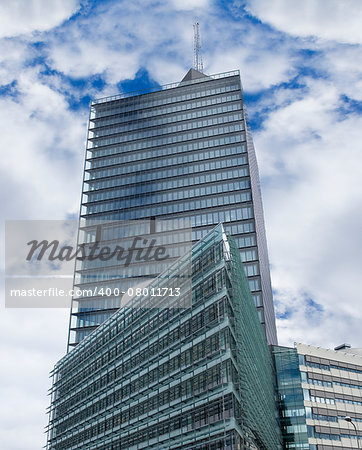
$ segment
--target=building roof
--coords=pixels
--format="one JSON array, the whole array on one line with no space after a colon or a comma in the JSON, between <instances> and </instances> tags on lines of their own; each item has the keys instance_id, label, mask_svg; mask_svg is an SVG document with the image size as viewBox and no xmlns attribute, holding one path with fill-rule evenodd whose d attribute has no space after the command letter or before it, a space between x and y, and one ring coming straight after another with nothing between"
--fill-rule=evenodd
<instances>
[{"instance_id":1,"label":"building roof","mask_svg":"<svg viewBox=\"0 0 362 450\"><path fill-rule=\"evenodd\" d=\"M188 81L190 81L201 78L209 78L208 76L192 68L190 68L190 69L182 80L181 83Z\"/></svg>"}]
</instances>

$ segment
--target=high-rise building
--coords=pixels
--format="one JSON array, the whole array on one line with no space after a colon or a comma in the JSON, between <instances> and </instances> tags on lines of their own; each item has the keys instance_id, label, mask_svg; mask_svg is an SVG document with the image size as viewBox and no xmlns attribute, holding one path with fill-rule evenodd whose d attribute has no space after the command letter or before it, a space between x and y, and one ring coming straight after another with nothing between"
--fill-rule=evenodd
<instances>
[{"instance_id":1,"label":"high-rise building","mask_svg":"<svg viewBox=\"0 0 362 450\"><path fill-rule=\"evenodd\" d=\"M240 252L234 240L226 235L222 225L218 226L193 247L192 252L179 259L149 285L141 301L136 296L126 308L120 309L56 364L54 371L47 450L80 449L113 450L133 448L202 450L209 449L255 449L276 450L281 448L274 393L272 360L263 329L260 324L240 258ZM190 265L191 285L183 285L182 295L192 295L191 307L179 307L179 299L175 296L167 298L167 307L146 308L152 288L156 291L165 285L165 280L183 279L186 265Z\"/></svg>"},{"instance_id":2,"label":"high-rise building","mask_svg":"<svg viewBox=\"0 0 362 450\"><path fill-rule=\"evenodd\" d=\"M345 345L337 347L334 351L303 344L296 344L294 348L272 346L276 369L281 425L284 443L282 448L291 449L328 450L337 449L350 450L362 447L362 349L352 349Z\"/></svg>"},{"instance_id":3,"label":"high-rise building","mask_svg":"<svg viewBox=\"0 0 362 450\"><path fill-rule=\"evenodd\" d=\"M181 82L157 88L153 91L122 94L94 101L91 105L81 208L81 223L86 224L96 221L109 224L98 238L104 241L115 239L111 222L141 219L151 222L140 233L155 232L161 227L160 221L170 218L189 219L193 232L192 238L195 243L219 223L223 223L227 232L235 237L245 269L255 305L269 343L277 344L275 320L257 162L248 124L239 71L208 76L191 68ZM110 296L106 298L95 296L73 300L68 344L71 349L120 307L120 298ZM125 281L118 269L95 264L86 267L79 262L75 283L82 289L95 286L112 288ZM106 269L109 275L103 277Z\"/></svg>"}]
</instances>

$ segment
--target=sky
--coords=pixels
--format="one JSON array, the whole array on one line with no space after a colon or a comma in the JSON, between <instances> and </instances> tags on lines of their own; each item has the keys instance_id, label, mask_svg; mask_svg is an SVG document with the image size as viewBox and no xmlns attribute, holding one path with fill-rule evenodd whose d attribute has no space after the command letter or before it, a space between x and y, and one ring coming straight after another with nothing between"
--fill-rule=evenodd
<instances>
[{"instance_id":1,"label":"sky","mask_svg":"<svg viewBox=\"0 0 362 450\"><path fill-rule=\"evenodd\" d=\"M93 0L0 0L0 182L2 198L1 219L62 219L78 217L89 103L91 99L181 80L193 63L193 22L200 21L204 73L211 74L240 69L259 164L279 340L281 346L300 342L330 348L345 342L361 348L362 214L362 46L362 5L360 0L186 0ZM43 429L47 422L45 410L48 405L49 371L65 351L69 313L68 309L7 309L0 305L0 448L8 450L37 450L45 444Z\"/></svg>"}]
</instances>

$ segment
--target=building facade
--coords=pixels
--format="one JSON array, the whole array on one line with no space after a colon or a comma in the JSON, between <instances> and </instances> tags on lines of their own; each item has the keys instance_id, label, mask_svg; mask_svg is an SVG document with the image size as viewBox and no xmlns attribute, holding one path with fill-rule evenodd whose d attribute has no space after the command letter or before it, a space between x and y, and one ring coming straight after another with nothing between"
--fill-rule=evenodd
<instances>
[{"instance_id":1,"label":"building facade","mask_svg":"<svg viewBox=\"0 0 362 450\"><path fill-rule=\"evenodd\" d=\"M348 450L362 448L362 349L356 350L345 348L335 351L302 344L296 344L295 348L290 348L274 346L273 350L277 379L280 415L285 449L331 450L341 449Z\"/></svg>"},{"instance_id":2,"label":"building facade","mask_svg":"<svg viewBox=\"0 0 362 450\"><path fill-rule=\"evenodd\" d=\"M161 227L160 222L170 218L188 219L192 228L192 239L195 243L219 223L223 223L226 230L235 237L245 269L255 305L269 343L276 344L277 339L258 170L243 97L239 71L209 76L191 69L181 82L161 87L153 92L124 94L94 101L91 105L81 208L81 224L134 220L150 220L156 233ZM95 295L90 297L73 300L68 344L71 349L120 307L120 299L116 297L102 298ZM106 268L113 278L99 276L106 271L104 266L87 267L80 265L77 269L75 284L81 288L98 286L108 288L121 283L123 276L114 266ZM114 233L106 230L99 238L103 241L115 239Z\"/></svg>"},{"instance_id":3,"label":"building facade","mask_svg":"<svg viewBox=\"0 0 362 450\"><path fill-rule=\"evenodd\" d=\"M82 449L113 450L133 448L178 449L254 449L277 450L281 447L274 394L272 360L243 269L237 244L225 234L220 224L193 247L191 263L191 283L188 289L192 299L191 307L178 307L177 299L165 308L146 308L147 296L140 302L137 298L128 308L122 308L58 362L54 370L47 450ZM160 276L148 286L156 289L185 270L186 255L167 269L167 276Z\"/></svg>"}]
</instances>

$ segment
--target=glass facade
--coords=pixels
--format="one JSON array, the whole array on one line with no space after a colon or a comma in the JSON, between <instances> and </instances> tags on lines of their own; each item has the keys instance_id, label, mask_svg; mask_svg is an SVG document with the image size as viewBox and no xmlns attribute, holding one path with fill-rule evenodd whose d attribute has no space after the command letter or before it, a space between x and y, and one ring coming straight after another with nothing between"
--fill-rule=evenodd
<instances>
[{"instance_id":1,"label":"glass facade","mask_svg":"<svg viewBox=\"0 0 362 450\"><path fill-rule=\"evenodd\" d=\"M273 352L277 382L278 399L281 431L283 435L283 448L288 449L309 449L306 420L306 411L304 405L303 391L301 383L301 374L299 368L299 364L298 355L296 349L277 346L273 346Z\"/></svg>"},{"instance_id":2,"label":"glass facade","mask_svg":"<svg viewBox=\"0 0 362 450\"><path fill-rule=\"evenodd\" d=\"M357 354L329 350L297 343L295 348L288 348L273 346L273 353L276 370L281 426L283 434L284 448L298 448L314 450L326 450L339 449L350 450L362 447L362 357ZM345 420L346 415L350 417L354 425Z\"/></svg>"},{"instance_id":3,"label":"glass facade","mask_svg":"<svg viewBox=\"0 0 362 450\"><path fill-rule=\"evenodd\" d=\"M122 308L56 364L53 375L47 450L86 449L111 450L133 448L176 449L260 449L275 450L281 448L275 405L271 357L242 266L239 250L234 240L225 234L223 227L219 225L193 247L192 254L192 287L192 305L188 308L144 308L136 300L127 308ZM183 272L184 257L177 260L169 270L175 273ZM154 288L162 284L162 275L151 283Z\"/></svg>"},{"instance_id":4,"label":"glass facade","mask_svg":"<svg viewBox=\"0 0 362 450\"><path fill-rule=\"evenodd\" d=\"M227 232L234 234L243 261L259 318L264 328L268 342L275 344L277 340L258 172L254 149L248 124L239 71L209 76L192 70L180 83L163 87L153 92L125 94L95 101L91 105L81 208L81 225L96 220L102 221L153 220L157 224L169 218L188 219L193 230L192 241L197 242L219 223L223 223ZM94 297L73 303L68 347L73 347L116 311L120 304L120 298L103 299ZM87 287L87 276L75 281L82 288Z\"/></svg>"}]
</instances>

